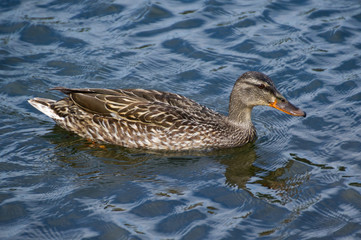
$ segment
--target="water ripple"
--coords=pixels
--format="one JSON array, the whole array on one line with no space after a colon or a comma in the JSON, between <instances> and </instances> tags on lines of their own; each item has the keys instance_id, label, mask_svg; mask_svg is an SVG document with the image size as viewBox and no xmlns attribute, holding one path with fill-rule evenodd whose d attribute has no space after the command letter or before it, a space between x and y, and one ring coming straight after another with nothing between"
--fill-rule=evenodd
<instances>
[{"instance_id":1,"label":"water ripple","mask_svg":"<svg viewBox=\"0 0 361 240\"><path fill-rule=\"evenodd\" d=\"M340 2L315 0L292 2L282 1L167 1L159 2L136 0L131 2L46 0L42 2L30 1L0 1L0 124L0 239L77 239L90 238L159 239L163 238L186 239L246 239L269 238L280 239L331 238L360 239L360 150L361 146L360 83L360 2L353 0ZM61 129L27 103L28 98L39 97L59 99L64 95L48 89L57 86L76 87L143 88L177 92L227 115L229 94L237 77L249 70L261 71L271 76L281 93L295 105L306 111L308 116L304 119L296 118L266 107L256 107L252 113L259 139L241 148L206 152L164 153L135 150L89 142Z\"/></svg>"}]
</instances>

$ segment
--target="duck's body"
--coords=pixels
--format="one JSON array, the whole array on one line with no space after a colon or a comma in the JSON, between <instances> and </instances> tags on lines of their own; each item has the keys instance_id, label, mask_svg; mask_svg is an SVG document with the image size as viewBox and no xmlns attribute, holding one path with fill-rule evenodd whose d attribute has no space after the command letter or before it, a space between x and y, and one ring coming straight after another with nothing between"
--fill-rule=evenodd
<instances>
[{"instance_id":1,"label":"duck's body","mask_svg":"<svg viewBox=\"0 0 361 240\"><path fill-rule=\"evenodd\" d=\"M58 101L47 99L36 98L29 100L30 104L56 121L56 123L65 129L76 133L82 137L131 148L177 150L236 147L243 145L253 140L256 136L256 132L251 120L251 111L254 105L269 105L293 115L304 116L303 112L287 102L285 107L276 106L276 98L283 98L275 88L272 82L266 75L255 72L249 72L242 75L237 81L232 92L230 102L230 112L229 116L222 115L183 96L171 93L152 90L134 89L121 90L99 89L80 89L54 88L68 95L68 97ZM253 100L248 103L240 101L239 97L249 99L249 96L242 96L255 86L258 88L256 92L263 91L275 96L265 104Z\"/></svg>"}]
</instances>

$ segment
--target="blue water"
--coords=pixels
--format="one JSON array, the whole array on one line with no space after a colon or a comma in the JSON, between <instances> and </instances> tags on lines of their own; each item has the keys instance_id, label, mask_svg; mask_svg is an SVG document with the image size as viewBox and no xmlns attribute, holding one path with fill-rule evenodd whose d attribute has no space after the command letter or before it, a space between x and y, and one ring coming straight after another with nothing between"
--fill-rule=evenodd
<instances>
[{"instance_id":1,"label":"blue water","mask_svg":"<svg viewBox=\"0 0 361 240\"><path fill-rule=\"evenodd\" d=\"M361 57L361 2L356 0L336 1L297 1L140 1L11 0L0 2L0 239L276 239L361 239ZM293 117L267 107L256 107L252 113L259 139L241 148L209 152L169 153L157 153L106 145L106 149L84 140L55 126L54 122L28 104L27 100L34 97L60 99L63 94L48 90L54 86L108 88L138 88L155 89L179 93L226 115L229 94L237 77L248 70L262 71L272 78L280 91L294 104L307 112L307 118Z\"/></svg>"}]
</instances>

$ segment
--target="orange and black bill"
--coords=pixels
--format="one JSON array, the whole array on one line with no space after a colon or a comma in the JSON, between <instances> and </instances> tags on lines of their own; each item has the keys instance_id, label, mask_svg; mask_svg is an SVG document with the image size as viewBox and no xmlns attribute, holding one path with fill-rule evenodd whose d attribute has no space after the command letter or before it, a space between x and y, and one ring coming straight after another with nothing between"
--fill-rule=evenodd
<instances>
[{"instance_id":1,"label":"orange and black bill","mask_svg":"<svg viewBox=\"0 0 361 240\"><path fill-rule=\"evenodd\" d=\"M289 102L287 100L283 101L279 101L275 100L275 101L269 104L269 106L270 106L288 114L295 116L299 116L306 117L306 113Z\"/></svg>"}]
</instances>

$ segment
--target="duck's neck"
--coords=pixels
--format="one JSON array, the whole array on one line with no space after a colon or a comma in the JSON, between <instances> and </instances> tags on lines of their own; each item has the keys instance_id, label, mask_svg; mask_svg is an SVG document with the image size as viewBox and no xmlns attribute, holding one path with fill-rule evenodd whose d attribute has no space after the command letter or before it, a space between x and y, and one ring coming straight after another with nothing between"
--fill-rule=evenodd
<instances>
[{"instance_id":1,"label":"duck's neck","mask_svg":"<svg viewBox=\"0 0 361 240\"><path fill-rule=\"evenodd\" d=\"M231 101L229 108L229 120L240 125L244 125L246 127L251 127L253 126L251 116L252 108L248 107L241 103L236 104L232 104L232 102Z\"/></svg>"},{"instance_id":2,"label":"duck's neck","mask_svg":"<svg viewBox=\"0 0 361 240\"><path fill-rule=\"evenodd\" d=\"M231 123L235 128L233 128L234 132L233 131L232 135L235 136L235 141L237 141L242 145L249 142L254 140L256 136L256 131L251 119L251 116L252 108L240 105L231 105L229 109L229 114L228 118Z\"/></svg>"},{"instance_id":3,"label":"duck's neck","mask_svg":"<svg viewBox=\"0 0 361 240\"><path fill-rule=\"evenodd\" d=\"M236 83L234 86L230 95L229 110L229 115L228 117L230 121L238 125L239 126L243 126L243 128L248 129L254 128L253 125L251 118L251 114L253 106L249 105L251 104L246 104L248 100L249 96L249 91L247 88L243 88L242 81L241 83L238 79Z\"/></svg>"}]
</instances>

